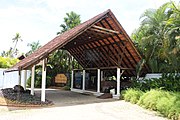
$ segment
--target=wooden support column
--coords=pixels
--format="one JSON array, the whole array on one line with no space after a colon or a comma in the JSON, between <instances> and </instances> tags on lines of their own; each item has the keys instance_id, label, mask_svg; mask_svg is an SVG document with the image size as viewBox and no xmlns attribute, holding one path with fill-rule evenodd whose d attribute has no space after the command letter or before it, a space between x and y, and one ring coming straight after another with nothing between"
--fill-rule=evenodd
<instances>
[{"instance_id":1,"label":"wooden support column","mask_svg":"<svg viewBox=\"0 0 180 120\"><path fill-rule=\"evenodd\" d=\"M35 73L35 65L33 65L31 72L31 95L34 95L34 85Z\"/></svg>"},{"instance_id":2,"label":"wooden support column","mask_svg":"<svg viewBox=\"0 0 180 120\"><path fill-rule=\"evenodd\" d=\"M71 77L71 91L73 89L74 79L74 70L72 70Z\"/></svg>"},{"instance_id":3,"label":"wooden support column","mask_svg":"<svg viewBox=\"0 0 180 120\"><path fill-rule=\"evenodd\" d=\"M19 69L18 73L19 81L18 80L19 83L17 84L21 85L21 71Z\"/></svg>"},{"instance_id":4,"label":"wooden support column","mask_svg":"<svg viewBox=\"0 0 180 120\"><path fill-rule=\"evenodd\" d=\"M42 80L41 93L41 101L45 102L45 95L46 81L46 59L47 58L43 59L42 72Z\"/></svg>"},{"instance_id":5,"label":"wooden support column","mask_svg":"<svg viewBox=\"0 0 180 120\"><path fill-rule=\"evenodd\" d=\"M82 90L85 91L85 70L83 70L83 85Z\"/></svg>"},{"instance_id":6,"label":"wooden support column","mask_svg":"<svg viewBox=\"0 0 180 120\"><path fill-rule=\"evenodd\" d=\"M27 78L27 70L24 70L24 86L23 84L24 90L26 90L26 86Z\"/></svg>"},{"instance_id":7,"label":"wooden support column","mask_svg":"<svg viewBox=\"0 0 180 120\"><path fill-rule=\"evenodd\" d=\"M100 69L97 69L97 93L100 93L100 87L101 79L100 81L101 74L100 73Z\"/></svg>"}]
</instances>

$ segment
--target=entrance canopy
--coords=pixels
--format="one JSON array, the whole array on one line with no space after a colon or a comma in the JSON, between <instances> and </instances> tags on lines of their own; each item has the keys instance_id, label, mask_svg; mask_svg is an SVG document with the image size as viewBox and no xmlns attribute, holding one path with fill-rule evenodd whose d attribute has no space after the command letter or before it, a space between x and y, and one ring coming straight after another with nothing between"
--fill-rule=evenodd
<instances>
[{"instance_id":1,"label":"entrance canopy","mask_svg":"<svg viewBox=\"0 0 180 120\"><path fill-rule=\"evenodd\" d=\"M141 56L136 49L133 43L121 25L117 20L111 10L108 10L104 12L83 23L72 29L56 37L52 40L39 49L29 56L22 60L14 66L6 71L14 71L18 70L19 71L30 68L34 65L38 63L45 58L47 58L49 54L53 52L58 49L64 49L68 51L78 62L84 69L91 68L118 68L126 70L123 74L130 76L136 76L136 71L135 71L137 63L142 59Z\"/></svg>"}]
</instances>

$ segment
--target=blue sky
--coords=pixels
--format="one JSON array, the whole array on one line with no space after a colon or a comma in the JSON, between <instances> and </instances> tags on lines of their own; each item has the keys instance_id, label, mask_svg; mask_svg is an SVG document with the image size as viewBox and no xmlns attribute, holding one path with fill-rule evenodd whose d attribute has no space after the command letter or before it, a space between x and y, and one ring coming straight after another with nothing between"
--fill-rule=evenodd
<instances>
[{"instance_id":1,"label":"blue sky","mask_svg":"<svg viewBox=\"0 0 180 120\"><path fill-rule=\"evenodd\" d=\"M67 12L73 11L80 15L82 22L89 19L98 14L108 9L111 9L113 13L114 13L118 20L130 36L134 29L138 28L140 22L139 17L146 9L151 8L157 8L164 3L170 0L87 0L31 0L0 0L0 31L1 35L0 54L4 50L8 50L11 45L12 47L12 39L17 31L21 36L24 42L18 43L18 48L22 52L26 53L29 49L26 44L31 42L39 40L42 45L53 39L56 35L56 34L60 29L59 25L63 23L63 19ZM179 2L179 0L174 1Z\"/></svg>"}]
</instances>

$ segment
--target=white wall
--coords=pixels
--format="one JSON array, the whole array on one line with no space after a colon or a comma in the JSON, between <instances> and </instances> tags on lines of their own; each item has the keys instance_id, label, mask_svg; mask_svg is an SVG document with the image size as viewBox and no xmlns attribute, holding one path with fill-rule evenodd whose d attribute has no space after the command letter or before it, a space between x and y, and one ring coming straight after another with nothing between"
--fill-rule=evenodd
<instances>
[{"instance_id":1,"label":"white wall","mask_svg":"<svg viewBox=\"0 0 180 120\"><path fill-rule=\"evenodd\" d=\"M3 77L3 71L6 69L0 69L0 89L3 88L11 88L18 84L18 71L5 73ZM24 83L24 72L22 72L21 77L22 75L21 80L21 85L25 84ZM30 72L28 69L27 74L27 78L31 77L30 76Z\"/></svg>"},{"instance_id":2,"label":"white wall","mask_svg":"<svg viewBox=\"0 0 180 120\"><path fill-rule=\"evenodd\" d=\"M162 77L162 73L148 73L150 74L146 74L145 79L157 78L157 79Z\"/></svg>"}]
</instances>

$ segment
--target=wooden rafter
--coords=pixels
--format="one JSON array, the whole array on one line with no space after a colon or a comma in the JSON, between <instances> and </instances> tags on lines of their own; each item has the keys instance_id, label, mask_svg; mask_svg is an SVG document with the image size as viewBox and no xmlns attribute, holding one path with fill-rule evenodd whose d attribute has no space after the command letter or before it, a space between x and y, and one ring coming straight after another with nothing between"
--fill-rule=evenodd
<instances>
[{"instance_id":1,"label":"wooden rafter","mask_svg":"<svg viewBox=\"0 0 180 120\"><path fill-rule=\"evenodd\" d=\"M118 31L113 30L102 27L94 25L94 26L91 27L97 30L101 30L99 31L104 32L111 33L120 34L120 32Z\"/></svg>"},{"instance_id":2,"label":"wooden rafter","mask_svg":"<svg viewBox=\"0 0 180 120\"><path fill-rule=\"evenodd\" d=\"M112 35L114 34L106 31L103 31L98 29L92 28L90 28L90 30L101 33L111 35Z\"/></svg>"},{"instance_id":3,"label":"wooden rafter","mask_svg":"<svg viewBox=\"0 0 180 120\"><path fill-rule=\"evenodd\" d=\"M124 48L126 49L128 53L136 64L137 61L134 59L134 57L129 51L127 47ZM109 22L105 19L106 22L111 29L113 29ZM123 45L124 47L125 45L122 41L120 37L117 35L116 35L120 40L120 41ZM112 18L111 17L111 19L112 19ZM137 51L137 53L138 53L138 52Z\"/></svg>"},{"instance_id":4,"label":"wooden rafter","mask_svg":"<svg viewBox=\"0 0 180 120\"><path fill-rule=\"evenodd\" d=\"M121 48L122 46L120 47L117 42L115 41L115 39L111 36L111 38L118 47L119 49L118 50L115 48L116 53L120 54L121 52L120 59L119 59L119 55L116 54L115 56L118 56L117 60L118 59L118 62L119 62L120 59L122 59L122 61L124 63L124 65L126 65L127 68L132 63L129 64L129 62L128 62L128 64L126 63L127 61L126 61L123 59L124 50ZM99 22L99 23L101 26L105 27L104 24L102 22ZM113 48L113 44L111 44ZM123 47L125 48L124 44ZM121 63L120 64L118 63L119 65L121 65ZM110 40L107 38L107 40ZM111 27L111 26L108 26ZM119 39L122 42L121 40ZM129 61L129 59L128 60ZM105 21L106 22L106 21ZM128 72L129 72L129 71Z\"/></svg>"}]
</instances>

